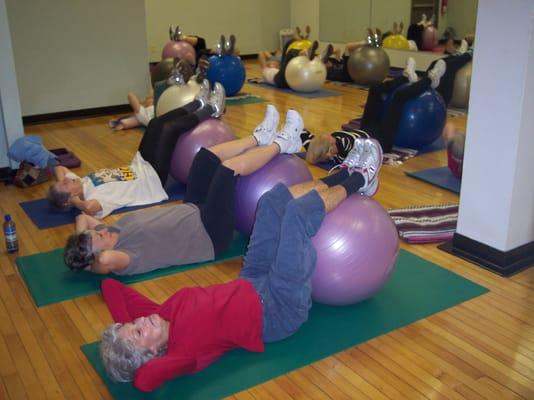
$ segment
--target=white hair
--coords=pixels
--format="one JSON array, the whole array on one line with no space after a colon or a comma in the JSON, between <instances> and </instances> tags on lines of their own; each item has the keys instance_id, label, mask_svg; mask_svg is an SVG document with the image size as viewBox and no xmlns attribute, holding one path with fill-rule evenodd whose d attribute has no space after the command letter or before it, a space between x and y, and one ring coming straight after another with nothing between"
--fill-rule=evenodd
<instances>
[{"instance_id":1,"label":"white hair","mask_svg":"<svg viewBox=\"0 0 534 400\"><path fill-rule=\"evenodd\" d=\"M107 327L102 334L102 339L100 347L100 353L106 371L113 381L120 382L129 382L133 380L135 372L141 365L153 358L164 353L167 349L164 349L155 354L148 350L141 349L134 345L131 341L123 339L118 335L118 330L124 325L120 323L116 323Z\"/></svg>"}]
</instances>

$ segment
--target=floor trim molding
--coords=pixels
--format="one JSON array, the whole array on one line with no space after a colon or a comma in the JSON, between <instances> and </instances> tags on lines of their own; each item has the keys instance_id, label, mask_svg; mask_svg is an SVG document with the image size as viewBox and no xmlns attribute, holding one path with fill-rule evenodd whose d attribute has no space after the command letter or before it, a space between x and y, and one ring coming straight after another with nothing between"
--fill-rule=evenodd
<instances>
[{"instance_id":1,"label":"floor trim molding","mask_svg":"<svg viewBox=\"0 0 534 400\"><path fill-rule=\"evenodd\" d=\"M448 253L459 257L500 275L507 277L517 273L528 268L534 264L534 241L508 251L502 251L457 233L455 233L453 239L450 241L438 246L438 248Z\"/></svg>"},{"instance_id":2,"label":"floor trim molding","mask_svg":"<svg viewBox=\"0 0 534 400\"><path fill-rule=\"evenodd\" d=\"M123 104L121 105L116 105L84 109L66 111L26 116L23 117L23 124L27 125L66 120L95 117L105 115L128 113L132 113L131 107L127 104Z\"/></svg>"}]
</instances>

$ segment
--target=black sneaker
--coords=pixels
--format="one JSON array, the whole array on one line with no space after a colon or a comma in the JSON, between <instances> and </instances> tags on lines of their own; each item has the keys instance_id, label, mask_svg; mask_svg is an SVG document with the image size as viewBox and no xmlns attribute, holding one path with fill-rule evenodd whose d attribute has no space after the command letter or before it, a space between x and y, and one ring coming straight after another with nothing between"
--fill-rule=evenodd
<instances>
[{"instance_id":1,"label":"black sneaker","mask_svg":"<svg viewBox=\"0 0 534 400\"><path fill-rule=\"evenodd\" d=\"M296 38L297 40L301 40L303 39L301 35L301 32L300 27L297 26L295 29L297 37Z\"/></svg>"},{"instance_id":2,"label":"black sneaker","mask_svg":"<svg viewBox=\"0 0 534 400\"><path fill-rule=\"evenodd\" d=\"M194 72L190 64L186 60L182 59L176 63L176 64L175 68L179 74L183 77L184 82L187 83L191 77L194 73Z\"/></svg>"},{"instance_id":3,"label":"black sneaker","mask_svg":"<svg viewBox=\"0 0 534 400\"><path fill-rule=\"evenodd\" d=\"M221 35L220 37L220 41L219 45L221 50L221 55L225 55L227 54L226 45L226 40L224 35Z\"/></svg>"},{"instance_id":4,"label":"black sneaker","mask_svg":"<svg viewBox=\"0 0 534 400\"><path fill-rule=\"evenodd\" d=\"M326 64L331 56L332 56L334 52L334 48L332 44L329 44L327 47L322 60L323 63Z\"/></svg>"},{"instance_id":5,"label":"black sneaker","mask_svg":"<svg viewBox=\"0 0 534 400\"><path fill-rule=\"evenodd\" d=\"M229 46L227 50L227 54L234 55L235 49L236 38L234 34L231 34L229 38Z\"/></svg>"},{"instance_id":6,"label":"black sneaker","mask_svg":"<svg viewBox=\"0 0 534 400\"><path fill-rule=\"evenodd\" d=\"M208 56L204 54L200 58L198 62L196 79L199 84L203 82L207 75L207 72L209 67L209 63Z\"/></svg>"},{"instance_id":7,"label":"black sneaker","mask_svg":"<svg viewBox=\"0 0 534 400\"><path fill-rule=\"evenodd\" d=\"M382 39L383 35L381 30L379 28L375 28L375 39L377 46L378 47L382 45Z\"/></svg>"},{"instance_id":8,"label":"black sneaker","mask_svg":"<svg viewBox=\"0 0 534 400\"><path fill-rule=\"evenodd\" d=\"M308 40L309 38L310 32L311 34L311 29L309 25L306 25L305 29L305 33L306 33L304 37L304 39Z\"/></svg>"},{"instance_id":9,"label":"black sneaker","mask_svg":"<svg viewBox=\"0 0 534 400\"><path fill-rule=\"evenodd\" d=\"M176 41L181 41L183 38L182 32L181 31L179 27L180 26L177 26L174 32L174 36L173 40Z\"/></svg>"},{"instance_id":10,"label":"black sneaker","mask_svg":"<svg viewBox=\"0 0 534 400\"><path fill-rule=\"evenodd\" d=\"M311 47L308 52L308 56L310 60L313 60L315 58L316 54L319 44L317 40L315 41L314 41Z\"/></svg>"}]
</instances>

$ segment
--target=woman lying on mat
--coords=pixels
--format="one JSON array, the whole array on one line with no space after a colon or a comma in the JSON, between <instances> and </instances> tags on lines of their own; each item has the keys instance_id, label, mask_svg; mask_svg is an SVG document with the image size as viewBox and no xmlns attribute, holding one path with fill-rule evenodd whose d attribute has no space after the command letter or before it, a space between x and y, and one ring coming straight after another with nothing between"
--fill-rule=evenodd
<instances>
[{"instance_id":1,"label":"woman lying on mat","mask_svg":"<svg viewBox=\"0 0 534 400\"><path fill-rule=\"evenodd\" d=\"M49 188L48 198L52 206L65 210L75 207L87 214L102 218L106 216L116 209L127 206L143 205L159 202L168 198L163 186L167 178L173 151L178 137L196 126L201 122L212 117L220 117L224 111L225 95L223 86L216 82L213 92L209 92L209 84L206 80L195 100L184 106L151 120L131 164L127 167L97 170L82 179L66 168L59 166L55 168L56 183Z\"/></svg>"},{"instance_id":2,"label":"woman lying on mat","mask_svg":"<svg viewBox=\"0 0 534 400\"><path fill-rule=\"evenodd\" d=\"M291 53L290 58L284 57L289 51L290 46L298 41L309 41L308 39L310 32L310 26L305 26L306 35L301 35L300 28L296 27L296 32L293 37L285 44L283 49L278 49L273 52L267 51L268 50L262 51L258 54L258 61L262 70L263 79L268 83L274 85L276 84L274 78L281 69L282 65L285 64L284 69L291 58L297 55L305 55L307 49L297 49ZM282 77L278 77L279 81ZM283 87L288 87L287 85Z\"/></svg>"},{"instance_id":3,"label":"woman lying on mat","mask_svg":"<svg viewBox=\"0 0 534 400\"><path fill-rule=\"evenodd\" d=\"M349 195L360 193L371 195L377 190L382 153L379 144L373 140L360 140L346 160L340 172L322 179L289 187L279 184L262 196L258 204L255 224L239 278L230 282L203 287L182 288L160 305L114 279L103 280L101 290L115 323L102 332L101 354L106 371L113 380L123 382L133 381L136 388L145 391L154 390L166 381L181 375L195 373L205 368L226 352L236 348L257 352L264 352L264 343L281 340L295 333L307 319L311 304L311 276L315 267L316 255L311 239L319 229L326 213L332 210Z\"/></svg>"},{"instance_id":4,"label":"woman lying on mat","mask_svg":"<svg viewBox=\"0 0 534 400\"><path fill-rule=\"evenodd\" d=\"M309 48L302 49L298 48L291 49L290 47L296 40L291 40L286 43L282 52L276 52L273 54L267 51L263 51L259 53L258 58L259 63L262 70L262 76L265 82L280 88L290 88L285 77L285 73L288 63L294 58L301 55L309 56L311 60L316 53L318 46L318 42L314 41Z\"/></svg>"},{"instance_id":5,"label":"woman lying on mat","mask_svg":"<svg viewBox=\"0 0 534 400\"><path fill-rule=\"evenodd\" d=\"M419 79L415 71L415 60L410 57L402 76L371 87L369 93L361 122L361 129L367 131L381 143L385 152L390 152L394 142L395 136L402 113L403 108L407 101L421 94L430 88L434 88L442 97L447 106L451 99L454 85L454 81L457 71L472 59L472 49L461 49L459 53L432 62L427 70L426 75ZM395 91L390 101L388 110L384 113L385 98ZM406 82L411 84L405 86Z\"/></svg>"},{"instance_id":6,"label":"woman lying on mat","mask_svg":"<svg viewBox=\"0 0 534 400\"><path fill-rule=\"evenodd\" d=\"M86 270L103 274L112 272L118 275L133 275L172 265L208 261L218 256L231 244L234 227L234 189L238 176L252 174L280 153L295 153L301 148L300 134L303 126L302 117L294 110L289 110L284 128L278 133L276 124L269 123L270 129L264 129L265 121L257 127L252 136L216 145L207 149L202 148L194 158L188 178L187 189L183 204L167 207L148 209L128 214L109 227L102 224L99 220L83 214L76 218L76 232L68 239L64 255L65 263L75 271ZM272 119L269 112L266 119Z\"/></svg>"},{"instance_id":7,"label":"woman lying on mat","mask_svg":"<svg viewBox=\"0 0 534 400\"><path fill-rule=\"evenodd\" d=\"M370 89L361 123L361 129L353 132L337 131L329 135L309 135L302 139L306 150L306 160L313 164L329 161L340 163L350 151L356 138L369 137L377 139L385 152L391 152L402 110L408 100L422 93L430 87L437 87L446 67L443 61L436 63L434 68L428 71L427 75L419 80L415 70L415 61L410 57L402 76L375 86ZM385 96L406 83L412 83L398 90L391 101L387 114L383 112Z\"/></svg>"},{"instance_id":8,"label":"woman lying on mat","mask_svg":"<svg viewBox=\"0 0 534 400\"><path fill-rule=\"evenodd\" d=\"M141 126L147 126L151 119L153 119L155 115L154 106L154 99L152 94L148 96L141 102L137 95L133 92L129 92L127 98L128 98L128 102L134 113L134 115L126 116L111 120L109 123L110 128L117 131L122 130L129 129Z\"/></svg>"},{"instance_id":9,"label":"woman lying on mat","mask_svg":"<svg viewBox=\"0 0 534 400\"><path fill-rule=\"evenodd\" d=\"M155 102L158 96L151 95L146 97L142 103L135 93L129 92L127 98L134 115L126 116L111 120L109 123L109 127L116 131L134 128L141 126L148 126L149 122L155 117ZM199 60L195 76L191 65L185 60L180 60L177 62L172 75L167 81L157 82L155 89L155 94L160 95L168 86L173 85L186 84L192 77L201 85L206 85L204 80L206 76L209 63L207 56L203 55Z\"/></svg>"}]
</instances>

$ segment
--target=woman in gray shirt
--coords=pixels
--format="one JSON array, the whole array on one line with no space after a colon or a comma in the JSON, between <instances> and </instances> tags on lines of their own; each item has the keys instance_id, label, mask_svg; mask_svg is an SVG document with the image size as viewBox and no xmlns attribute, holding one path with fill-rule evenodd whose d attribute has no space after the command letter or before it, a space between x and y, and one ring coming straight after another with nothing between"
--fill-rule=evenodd
<instances>
[{"instance_id":1,"label":"woman in gray shirt","mask_svg":"<svg viewBox=\"0 0 534 400\"><path fill-rule=\"evenodd\" d=\"M300 135L303 129L302 117L294 110L288 110L284 127L278 132L279 115L274 106L268 105L264 120L258 125L251 136L216 145L207 149L203 148L197 153L190 171L184 203L172 206L139 211L125 216L111 226L104 225L95 218L82 214L76 218L76 233L68 238L64 256L66 265L76 271L84 270L104 274L112 272L119 275L137 274L172 265L211 260L223 252L231 243L234 226L234 204L235 186L238 176L251 174L263 166L280 153L296 153L302 145Z\"/></svg>"}]
</instances>

